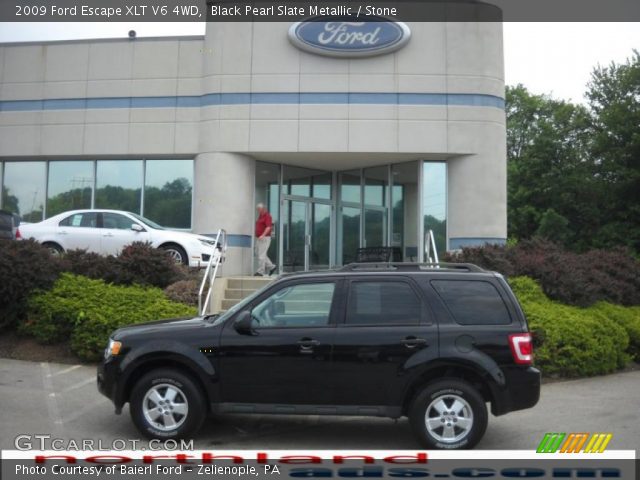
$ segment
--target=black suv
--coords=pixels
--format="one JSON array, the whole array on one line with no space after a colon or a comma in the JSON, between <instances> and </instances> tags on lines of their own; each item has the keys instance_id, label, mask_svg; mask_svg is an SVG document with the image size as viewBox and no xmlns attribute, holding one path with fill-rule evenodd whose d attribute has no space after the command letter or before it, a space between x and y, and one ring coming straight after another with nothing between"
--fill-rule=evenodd
<instances>
[{"instance_id":1,"label":"black suv","mask_svg":"<svg viewBox=\"0 0 640 480\"><path fill-rule=\"evenodd\" d=\"M98 372L98 389L114 402L117 414L128 401L132 419L144 436L159 438L186 437L196 432L209 412L380 416L394 418L407 416L420 443L427 448L471 448L483 437L487 424L487 402L494 416L535 406L539 398L540 372L532 366L532 341L522 309L502 275L468 264L351 264L339 270L285 275L221 315L149 323L122 328L113 333Z\"/></svg>"}]
</instances>

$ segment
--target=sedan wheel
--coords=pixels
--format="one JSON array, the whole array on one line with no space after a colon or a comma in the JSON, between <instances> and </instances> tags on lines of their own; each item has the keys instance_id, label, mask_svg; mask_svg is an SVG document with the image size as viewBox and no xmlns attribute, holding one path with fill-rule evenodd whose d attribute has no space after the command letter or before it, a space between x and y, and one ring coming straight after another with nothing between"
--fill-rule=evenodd
<instances>
[{"instance_id":1,"label":"sedan wheel","mask_svg":"<svg viewBox=\"0 0 640 480\"><path fill-rule=\"evenodd\" d=\"M186 252L180 247L176 245L166 245L168 246L159 247L166 251L176 264L187 265L188 261Z\"/></svg>"}]
</instances>

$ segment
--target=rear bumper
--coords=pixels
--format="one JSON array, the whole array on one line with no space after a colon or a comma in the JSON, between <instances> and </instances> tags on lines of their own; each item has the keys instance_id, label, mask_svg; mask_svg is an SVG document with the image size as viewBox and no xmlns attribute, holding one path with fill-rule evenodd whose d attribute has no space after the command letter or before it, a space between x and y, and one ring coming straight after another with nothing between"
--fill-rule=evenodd
<instances>
[{"instance_id":1,"label":"rear bumper","mask_svg":"<svg viewBox=\"0 0 640 480\"><path fill-rule=\"evenodd\" d=\"M541 375L539 370L533 367L526 367L510 366L502 368L505 379L504 385L494 387L493 396L493 400L491 403L491 411L493 415L498 416L514 411L530 408L536 405L540 397L541 379Z\"/></svg>"}]
</instances>

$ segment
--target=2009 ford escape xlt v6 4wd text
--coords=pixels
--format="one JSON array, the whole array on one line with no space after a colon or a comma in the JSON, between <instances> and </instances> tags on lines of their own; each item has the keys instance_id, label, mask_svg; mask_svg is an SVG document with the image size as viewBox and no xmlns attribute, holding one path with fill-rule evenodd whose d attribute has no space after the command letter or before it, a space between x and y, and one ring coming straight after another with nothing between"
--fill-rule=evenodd
<instances>
[{"instance_id":1,"label":"2009 ford escape xlt v6 4wd text","mask_svg":"<svg viewBox=\"0 0 640 480\"><path fill-rule=\"evenodd\" d=\"M532 341L523 312L503 276L469 264L445 264L434 265L386 264L350 264L341 269L283 276L221 315L149 323L122 328L113 333L98 372L98 389L113 401L118 414L128 401L133 422L145 436L159 438L185 437L195 433L209 412L356 415L398 418L406 415L420 443L427 448L471 448L483 437L488 421L487 402L494 416L535 406L540 396L540 372L532 366Z\"/></svg>"}]
</instances>

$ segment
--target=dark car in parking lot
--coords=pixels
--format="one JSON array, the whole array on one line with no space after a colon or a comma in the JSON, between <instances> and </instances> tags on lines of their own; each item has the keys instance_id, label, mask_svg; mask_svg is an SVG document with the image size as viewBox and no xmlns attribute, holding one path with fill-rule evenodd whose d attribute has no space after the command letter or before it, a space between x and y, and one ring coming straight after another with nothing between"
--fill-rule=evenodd
<instances>
[{"instance_id":1,"label":"dark car in parking lot","mask_svg":"<svg viewBox=\"0 0 640 480\"><path fill-rule=\"evenodd\" d=\"M524 314L503 276L469 264L383 264L350 264L338 270L285 275L221 315L149 323L122 328L112 334L98 373L98 389L113 401L118 414L128 401L133 422L145 436L160 438L185 437L195 433L208 413L230 413L355 415L397 418L407 416L420 444L430 448L471 448L483 437L488 421L487 403L495 416L535 406L540 396L540 372L532 366L532 341Z\"/></svg>"},{"instance_id":2,"label":"dark car in parking lot","mask_svg":"<svg viewBox=\"0 0 640 480\"><path fill-rule=\"evenodd\" d=\"M4 210L0 210L0 239L16 239L16 233L18 228L20 224L20 217L10 212Z\"/></svg>"}]
</instances>

